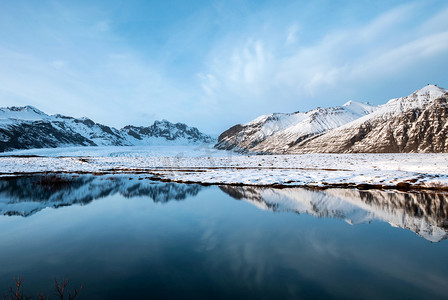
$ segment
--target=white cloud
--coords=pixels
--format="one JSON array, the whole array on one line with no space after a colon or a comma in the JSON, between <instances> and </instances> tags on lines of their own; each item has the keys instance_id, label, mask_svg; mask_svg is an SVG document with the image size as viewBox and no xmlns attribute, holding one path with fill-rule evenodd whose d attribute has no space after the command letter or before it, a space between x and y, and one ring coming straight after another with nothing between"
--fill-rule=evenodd
<instances>
[{"instance_id":1,"label":"white cloud","mask_svg":"<svg viewBox=\"0 0 448 300\"><path fill-rule=\"evenodd\" d=\"M287 31L285 44L279 44L276 35L267 34L262 38L249 37L243 42L235 41L230 48L217 51L211 54L213 62L205 72L215 79L212 86L205 80L201 83L206 87L208 95L214 95L219 102L231 107L241 108L231 112L240 118L247 116L239 122L247 121L248 113L239 110L252 111L254 116L264 113L282 110L294 111L303 107L315 107L316 103L309 103L315 99L324 99L331 102L326 105L341 105L346 99L334 99L338 97L352 97L345 90L354 91L353 86L359 86L358 90L373 82L384 84L398 76L411 77L421 75L409 72L423 61L429 62L436 57L448 58L448 26L440 26L436 29L428 24L434 24L433 19L440 20L440 13L422 22L411 24L420 7L416 5L410 4L386 11L367 23L351 27L337 28L315 39L313 43L295 45L295 51L285 49L297 41L298 25L294 24ZM413 90L421 87L414 85ZM336 104L334 100L338 100L342 102ZM407 31L402 28L412 28Z\"/></svg>"}]
</instances>

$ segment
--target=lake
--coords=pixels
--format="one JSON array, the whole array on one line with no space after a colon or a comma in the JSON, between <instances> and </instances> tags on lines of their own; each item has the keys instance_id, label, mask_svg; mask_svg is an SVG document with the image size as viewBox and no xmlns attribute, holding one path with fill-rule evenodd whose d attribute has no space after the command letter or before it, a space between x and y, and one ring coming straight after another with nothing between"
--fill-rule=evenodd
<instances>
[{"instance_id":1,"label":"lake","mask_svg":"<svg viewBox=\"0 0 448 300\"><path fill-rule=\"evenodd\" d=\"M144 176L134 175L95 176L89 175L49 175L0 179L0 294L5 293L13 281L13 276L23 276L25 294L34 295L42 291L53 297L53 279L69 278L73 288L83 284L83 289L77 299L286 299L440 299L448 297L448 194L429 192L408 193L393 191L334 189L314 190L299 188L278 189L237 186L201 186L152 181Z\"/></svg>"}]
</instances>

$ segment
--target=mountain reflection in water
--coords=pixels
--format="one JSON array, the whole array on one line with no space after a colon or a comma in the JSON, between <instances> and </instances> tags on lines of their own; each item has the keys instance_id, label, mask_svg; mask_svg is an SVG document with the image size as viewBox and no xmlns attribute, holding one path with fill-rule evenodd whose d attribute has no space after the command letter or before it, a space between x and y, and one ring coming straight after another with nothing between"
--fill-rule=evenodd
<instances>
[{"instance_id":1,"label":"mountain reflection in water","mask_svg":"<svg viewBox=\"0 0 448 300\"><path fill-rule=\"evenodd\" d=\"M429 241L436 242L442 241L448 237L448 193L420 192L407 193L401 192L372 190L366 191L343 189L311 190L302 188L288 188L280 189L246 186L220 186L221 190L233 198L246 201L262 209L277 212L291 212L311 215L320 218L335 218L342 219L351 224L369 223L373 221L386 222L393 226L410 230ZM100 176L84 175L80 176L62 175L51 175L47 176L34 176L4 179L0 181L0 215L27 217L47 207L56 208L75 204L84 205L104 197L119 194L127 198L136 197L147 197L156 202L180 201L196 195L206 187L194 184L184 184L157 182L141 176Z\"/></svg>"},{"instance_id":2,"label":"mountain reflection in water","mask_svg":"<svg viewBox=\"0 0 448 300\"><path fill-rule=\"evenodd\" d=\"M196 196L203 187L199 185L189 185L157 182L141 177L117 176L95 176L91 175L77 176L53 176L36 176L5 179L0 181L0 214L7 215L17 215L27 217L47 207L51 207L56 208L76 204L85 205L95 200L116 194L120 194L126 198L137 197L149 197L155 202L167 202L173 200L181 201L191 196Z\"/></svg>"},{"instance_id":3,"label":"mountain reflection in water","mask_svg":"<svg viewBox=\"0 0 448 300\"><path fill-rule=\"evenodd\" d=\"M235 199L245 200L262 209L278 212L292 212L300 214L307 214L322 218L337 218L342 219L351 224L369 223L373 221L381 221L386 222L393 226L408 229L431 242L438 242L448 237L448 194L444 193L422 192L407 193L395 191L370 190L366 191L345 189L312 190L300 188L290 188L280 189L234 186L222 186L221 189Z\"/></svg>"}]
</instances>

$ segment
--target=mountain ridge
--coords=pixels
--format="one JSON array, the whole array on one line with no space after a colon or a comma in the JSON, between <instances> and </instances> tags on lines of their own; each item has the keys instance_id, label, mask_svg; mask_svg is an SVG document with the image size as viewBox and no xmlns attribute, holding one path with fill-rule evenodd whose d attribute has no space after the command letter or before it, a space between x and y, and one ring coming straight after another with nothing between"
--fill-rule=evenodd
<instances>
[{"instance_id":1,"label":"mountain ridge","mask_svg":"<svg viewBox=\"0 0 448 300\"><path fill-rule=\"evenodd\" d=\"M123 146L161 144L187 144L212 143L214 138L201 132L197 128L188 126L182 123L172 123L166 120L158 121L147 127L128 125L120 129L97 123L86 117L76 118L59 114L49 115L30 105L21 107L14 106L0 108L0 152L18 149L45 148L51 148L63 146Z\"/></svg>"},{"instance_id":2,"label":"mountain ridge","mask_svg":"<svg viewBox=\"0 0 448 300\"><path fill-rule=\"evenodd\" d=\"M221 149L260 154L290 154L313 153L389 153L412 152L448 152L448 90L442 88L435 85L428 85L407 96L393 99L382 105L374 106L367 103L361 103L352 100L341 106L326 108L317 108L306 113L278 114L263 115L245 124L237 124L221 134L215 147ZM305 114L306 118L292 122L283 122L278 115L289 116L299 114ZM267 123L270 132L265 129Z\"/></svg>"},{"instance_id":3,"label":"mountain ridge","mask_svg":"<svg viewBox=\"0 0 448 300\"><path fill-rule=\"evenodd\" d=\"M352 100L343 105L334 107L324 108L319 107L306 112L282 113L276 113L263 115L247 123L235 125L221 134L215 147L224 150L234 150L238 152L255 152L259 153L282 152L289 144L293 144L310 137L340 126L378 109L368 103L357 102Z\"/></svg>"},{"instance_id":4,"label":"mountain ridge","mask_svg":"<svg viewBox=\"0 0 448 300\"><path fill-rule=\"evenodd\" d=\"M322 134L301 142L288 149L288 153L294 154L305 153L391 153L414 152L448 152L448 90L434 85L428 85L404 97L391 99L374 112L351 122Z\"/></svg>"}]
</instances>

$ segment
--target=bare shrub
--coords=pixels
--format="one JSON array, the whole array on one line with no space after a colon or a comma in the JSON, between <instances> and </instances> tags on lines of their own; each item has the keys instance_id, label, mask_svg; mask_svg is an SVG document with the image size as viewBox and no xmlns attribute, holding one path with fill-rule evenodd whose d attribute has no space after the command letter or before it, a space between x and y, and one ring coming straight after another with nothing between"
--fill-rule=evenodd
<instances>
[{"instance_id":1,"label":"bare shrub","mask_svg":"<svg viewBox=\"0 0 448 300\"><path fill-rule=\"evenodd\" d=\"M28 300L32 299L41 300L48 300L51 298L43 293L39 293L35 297L24 295L23 281L24 281L23 277L14 277L14 282L15 282L14 286L10 286L6 295L1 295L1 300ZM68 288L70 281L64 278L59 282L56 278L54 279L55 293L57 298L62 300L66 299L70 300L74 300L81 291L83 287L83 284L78 288L74 288L73 291L69 291Z\"/></svg>"},{"instance_id":2,"label":"bare shrub","mask_svg":"<svg viewBox=\"0 0 448 300\"><path fill-rule=\"evenodd\" d=\"M425 184L428 187L434 189L447 189L448 187L448 185L444 183L443 183L440 181L431 181L433 182L429 182Z\"/></svg>"}]
</instances>

